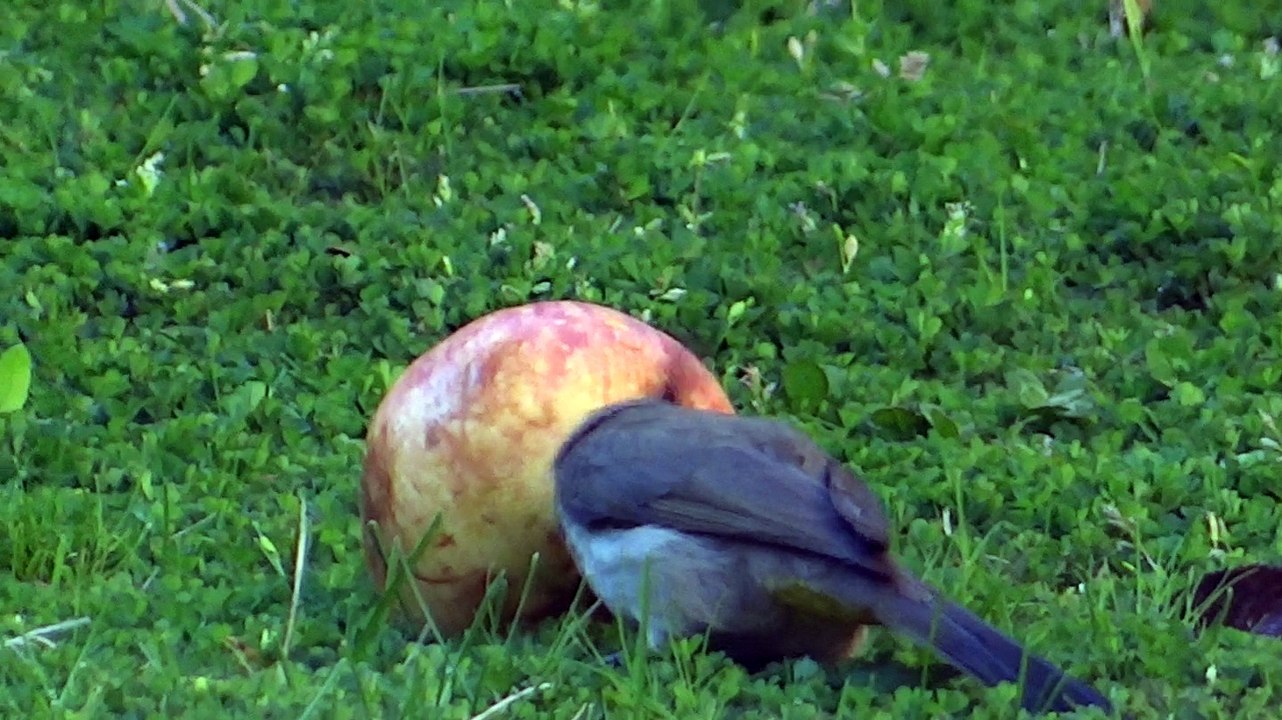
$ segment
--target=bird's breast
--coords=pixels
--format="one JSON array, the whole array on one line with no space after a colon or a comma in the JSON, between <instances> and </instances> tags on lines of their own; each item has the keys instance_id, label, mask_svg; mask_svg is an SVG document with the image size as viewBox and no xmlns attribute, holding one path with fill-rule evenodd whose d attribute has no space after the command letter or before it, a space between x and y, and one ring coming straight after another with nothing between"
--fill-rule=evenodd
<instances>
[{"instance_id":1,"label":"bird's breast","mask_svg":"<svg viewBox=\"0 0 1282 720\"><path fill-rule=\"evenodd\" d=\"M643 582L649 581L652 593L656 575L660 570L662 559L684 540L684 536L676 531L656 526L645 526L623 529L605 529L591 530L579 524L567 524L565 535L568 546L580 570L595 593L613 613L639 618Z\"/></svg>"}]
</instances>

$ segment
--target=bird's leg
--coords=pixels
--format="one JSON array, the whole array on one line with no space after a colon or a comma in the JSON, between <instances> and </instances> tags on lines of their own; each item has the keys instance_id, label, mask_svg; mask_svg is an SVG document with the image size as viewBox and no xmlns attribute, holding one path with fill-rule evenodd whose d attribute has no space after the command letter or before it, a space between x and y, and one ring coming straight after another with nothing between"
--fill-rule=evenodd
<instances>
[{"instance_id":1,"label":"bird's leg","mask_svg":"<svg viewBox=\"0 0 1282 720\"><path fill-rule=\"evenodd\" d=\"M669 634L664 628L655 623L650 625L647 629L647 646L642 652L651 653L660 649L664 644L668 642ZM618 669L624 667L624 650L618 650L603 657L602 662L610 667Z\"/></svg>"}]
</instances>

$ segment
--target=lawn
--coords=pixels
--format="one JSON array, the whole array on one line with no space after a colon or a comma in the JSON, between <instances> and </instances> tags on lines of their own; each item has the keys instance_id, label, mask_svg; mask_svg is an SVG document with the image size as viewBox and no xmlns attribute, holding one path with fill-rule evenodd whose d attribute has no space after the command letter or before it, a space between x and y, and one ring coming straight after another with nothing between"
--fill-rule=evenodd
<instances>
[{"instance_id":1,"label":"lawn","mask_svg":"<svg viewBox=\"0 0 1282 720\"><path fill-rule=\"evenodd\" d=\"M1278 640L1223 628L1194 630L1186 590L1207 572L1282 556L1282 172L1282 62L1276 6L1162 0L1146 35L1112 37L1105 2L695 0L518 2L9 0L0 11L0 352L22 343L31 356L30 397L0 419L0 717L655 718L1013 717L1014 686L990 688L940 670L930 653L880 632L861 656L831 668L800 660L754 674L688 643L616 670L597 661L636 635L574 614L527 629L480 623L464 638L436 644L385 612L364 565L356 506L366 424L401 369L452 331L491 310L554 297L588 300L628 311L680 339L715 371L738 409L790 419L867 478L888 509L903 562L966 606L1097 688L1136 718L1264 717L1282 703ZM1 406L18 375L0 363Z\"/></svg>"}]
</instances>

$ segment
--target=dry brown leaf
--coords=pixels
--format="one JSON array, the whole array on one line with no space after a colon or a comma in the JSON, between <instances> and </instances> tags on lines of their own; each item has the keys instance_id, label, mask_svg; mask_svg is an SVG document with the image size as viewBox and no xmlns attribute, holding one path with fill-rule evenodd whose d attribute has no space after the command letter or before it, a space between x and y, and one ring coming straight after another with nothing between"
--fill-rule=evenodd
<instances>
[{"instance_id":1,"label":"dry brown leaf","mask_svg":"<svg viewBox=\"0 0 1282 720\"><path fill-rule=\"evenodd\" d=\"M903 79L913 82L919 81L924 75L930 61L930 57L927 53L918 51L912 51L907 53L899 58L899 76Z\"/></svg>"}]
</instances>

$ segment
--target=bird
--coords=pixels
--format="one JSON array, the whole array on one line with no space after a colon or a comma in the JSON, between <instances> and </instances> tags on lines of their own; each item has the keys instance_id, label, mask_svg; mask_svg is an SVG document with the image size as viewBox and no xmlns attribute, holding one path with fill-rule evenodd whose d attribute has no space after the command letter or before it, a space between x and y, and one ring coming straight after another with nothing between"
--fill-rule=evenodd
<instances>
[{"instance_id":1,"label":"bird","mask_svg":"<svg viewBox=\"0 0 1282 720\"><path fill-rule=\"evenodd\" d=\"M876 493L858 476L791 423L770 417L688 408L659 398L616 402L589 412L563 440L553 459L555 513L569 553L592 592L612 614L644 628L646 644L654 651L673 639L704 636L708 647L747 667L760 669L776 661L805 657L824 664L847 659L869 626L883 626L931 649L946 661L989 686L1023 680L1020 705L1031 712L1064 712L1083 705L1112 711L1111 702L1092 686L1069 675L916 577L892 555L889 520Z\"/></svg>"}]
</instances>

